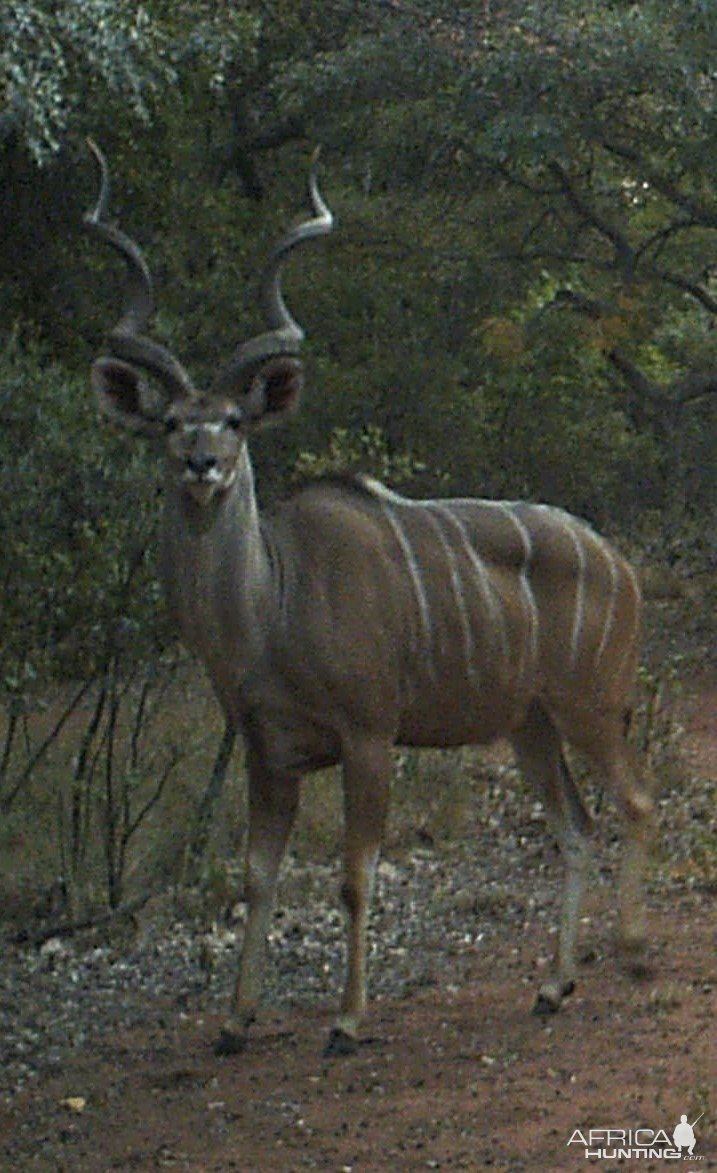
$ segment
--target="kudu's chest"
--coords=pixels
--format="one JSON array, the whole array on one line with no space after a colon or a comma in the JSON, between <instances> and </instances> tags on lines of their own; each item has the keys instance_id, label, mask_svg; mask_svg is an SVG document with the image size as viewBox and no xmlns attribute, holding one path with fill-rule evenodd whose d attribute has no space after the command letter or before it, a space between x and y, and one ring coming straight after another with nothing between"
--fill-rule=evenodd
<instances>
[{"instance_id":1,"label":"kudu's chest","mask_svg":"<svg viewBox=\"0 0 717 1173\"><path fill-rule=\"evenodd\" d=\"M224 707L236 693L261 656L264 643L260 618L260 584L248 553L217 526L202 529L188 525L183 519L170 511L160 557L160 573L167 606L174 627L186 647L202 660Z\"/></svg>"}]
</instances>

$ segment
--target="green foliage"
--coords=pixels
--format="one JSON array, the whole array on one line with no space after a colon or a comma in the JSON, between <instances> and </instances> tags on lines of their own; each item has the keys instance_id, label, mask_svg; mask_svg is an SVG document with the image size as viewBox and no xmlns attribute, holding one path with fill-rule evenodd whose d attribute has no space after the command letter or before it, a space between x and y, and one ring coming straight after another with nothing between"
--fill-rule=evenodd
<instances>
[{"instance_id":1,"label":"green foliage","mask_svg":"<svg viewBox=\"0 0 717 1173\"><path fill-rule=\"evenodd\" d=\"M332 431L326 448L322 453L301 452L296 462L294 472L299 479L345 473L360 473L398 484L415 479L423 470L423 466L414 460L409 453L391 454L385 434L376 425L370 425L355 435L344 428L336 428Z\"/></svg>"},{"instance_id":2,"label":"green foliage","mask_svg":"<svg viewBox=\"0 0 717 1173\"><path fill-rule=\"evenodd\" d=\"M285 489L295 473L358 467L414 491L547 497L607 526L636 524L645 512L704 517L715 501L716 305L710 263L716 232L714 78L717 27L698 0L627 5L580 0L482 5L416 1L410 5L275 1L241 5L93 0L87 5L14 0L0 12L0 213L9 230L0 245L0 329L7 340L17 323L24 346L11 342L0 360L0 395L3 403L4 671L8 680L97 666L110 630L138 641L161 638L151 561L143 553L154 544L154 456L96 426L86 370L119 309L121 264L78 236L82 214L95 198L96 173L75 145L80 132L93 131L113 161L113 212L144 248L156 279L158 311L152 330L203 380L261 323L256 293L266 251L301 203L310 151L323 141L322 186L339 219L335 236L286 265L286 300L306 331L307 391L292 427L265 435L254 447L264 497Z\"/></svg>"},{"instance_id":3,"label":"green foliage","mask_svg":"<svg viewBox=\"0 0 717 1173\"><path fill-rule=\"evenodd\" d=\"M16 693L49 675L93 674L105 660L108 643L118 639L139 656L148 655L159 630L155 619L156 589L148 549L154 546L156 477L143 452L120 448L107 433L98 429L91 392L86 382L12 344L0 355L0 458L2 466L0 529L3 593L1 623L3 687Z\"/></svg>"},{"instance_id":4,"label":"green foliage","mask_svg":"<svg viewBox=\"0 0 717 1173\"><path fill-rule=\"evenodd\" d=\"M18 134L37 163L43 164L60 149L63 134L77 121L83 122L100 97L109 97L116 110L147 123L153 107L190 70L214 90L224 89L231 63L241 52L252 52L258 22L244 8L228 4L220 14L210 0L199 3L134 5L122 0L51 0L8 0L0 10L0 98L5 108L0 140Z\"/></svg>"},{"instance_id":5,"label":"green foliage","mask_svg":"<svg viewBox=\"0 0 717 1173\"><path fill-rule=\"evenodd\" d=\"M113 171L112 213L144 249L155 278L158 310L151 328L205 382L240 342L262 326L256 293L270 243L299 209L311 151L322 142L321 185L338 218L336 234L286 265L286 301L306 331L307 384L303 407L290 427L259 436L252 447L264 500L289 488L295 476L361 470L412 492L537 497L574 509L605 527L639 534L655 559L689 559L690 568L715 567L717 345L714 258L717 227L717 126L714 67L717 31L712 0L645 0L630 4L592 0L412 1L288 0L219 4L211 0L85 0L5 0L0 12L0 541L3 592L0 675L4 713L0 800L10 809L6 837L21 843L4 869L11 887L38 819L24 789L42 797L41 841L53 844L48 872L87 889L96 875L114 904L147 848L147 802L167 810L183 725L172 705L156 715L163 736L132 741L147 663L164 665L168 638L154 572L159 464L154 453L98 425L86 372L121 304L121 262L81 236L82 215L96 198L96 172L81 140L90 133L104 146ZM55 711L37 712L41 695L67 693L62 728L54 736ZM445 781L431 761L417 789ZM188 826L186 793L175 822ZM454 823L460 795L446 807ZM197 728L212 728L204 707Z\"/></svg>"},{"instance_id":6,"label":"green foliage","mask_svg":"<svg viewBox=\"0 0 717 1173\"><path fill-rule=\"evenodd\" d=\"M612 387L603 379L604 351L625 328L620 318L611 323L570 322L551 310L550 291L541 286L542 309L531 295L521 313L508 317L492 318L481 323L474 342L485 366L480 390L486 458L491 472L490 492L495 495L535 497L570 508L608 529L616 516L628 527L661 489L662 453L652 434L634 426Z\"/></svg>"},{"instance_id":7,"label":"green foliage","mask_svg":"<svg viewBox=\"0 0 717 1173\"><path fill-rule=\"evenodd\" d=\"M144 8L103 0L91 0L87 3L32 4L16 0L3 6L0 18L0 80L7 112L15 111L19 127L30 152L40 164L60 148L60 136L66 129L71 112L95 78L120 97L135 116L148 119L146 99L154 85L172 80L171 67L162 61L164 45Z\"/></svg>"}]
</instances>

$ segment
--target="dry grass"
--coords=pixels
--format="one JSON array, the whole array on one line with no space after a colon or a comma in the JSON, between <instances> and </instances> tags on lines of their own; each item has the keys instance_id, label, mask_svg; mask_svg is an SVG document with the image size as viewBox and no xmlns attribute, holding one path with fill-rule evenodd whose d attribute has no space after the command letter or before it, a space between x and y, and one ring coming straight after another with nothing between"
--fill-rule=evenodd
<instances>
[{"instance_id":1,"label":"dry grass","mask_svg":"<svg viewBox=\"0 0 717 1173\"><path fill-rule=\"evenodd\" d=\"M24 925L38 917L52 917L104 906L108 896L106 781L100 768L87 784L77 810L77 761L91 716L91 695L72 715L21 789L0 830L0 895L9 920ZM192 662L186 659L144 734L140 766L124 777L123 766L132 729L129 717L119 731L116 767L122 796L138 813L151 795L164 764L177 756L159 800L149 808L129 841L123 867L123 899L183 884L187 844L199 798L207 783L222 730L221 718L208 686ZM468 835L477 818L488 818L494 789L520 786L504 747L489 750L397 751L385 851L396 858L421 846L434 847ZM669 660L661 674L644 672L633 736L653 776L656 793L679 810L685 769L681 747L684 731L675 716L675 701L681 687L682 662ZM246 833L246 802L242 752L238 747L216 815L203 874L203 910L214 915L236 899ZM343 834L340 778L334 769L307 780L291 850L300 859L330 863L339 856ZM51 702L29 710L6 773L17 772L52 728L69 692L58 688ZM700 835L700 824L690 828L695 847L684 865L713 876L717 871L717 851L711 834ZM6 731L0 721L0 740Z\"/></svg>"}]
</instances>

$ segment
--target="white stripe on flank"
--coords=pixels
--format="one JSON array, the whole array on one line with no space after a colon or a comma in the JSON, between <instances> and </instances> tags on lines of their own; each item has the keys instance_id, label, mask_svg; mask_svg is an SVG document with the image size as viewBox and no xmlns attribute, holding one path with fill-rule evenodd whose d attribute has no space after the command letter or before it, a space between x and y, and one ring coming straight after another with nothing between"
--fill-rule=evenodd
<instances>
[{"instance_id":1,"label":"white stripe on flank","mask_svg":"<svg viewBox=\"0 0 717 1173\"><path fill-rule=\"evenodd\" d=\"M605 539L588 525L559 508L551 506L540 505L535 508L551 514L556 521L560 521L571 534L574 544L581 547L578 553L579 572L581 579L576 590L576 610L573 629L572 648L572 664L574 668L578 649L577 640L579 621L584 623L585 605L585 580L589 553L583 543L590 539L608 565L610 578L610 592L606 607L601 638L595 654L594 667L597 670L609 643L614 627L619 589L621 561L616 556ZM636 624L621 662L621 669L638 632ZM631 579L635 592L639 596L639 589L631 567L627 564L626 569Z\"/></svg>"},{"instance_id":2,"label":"white stripe on flank","mask_svg":"<svg viewBox=\"0 0 717 1173\"><path fill-rule=\"evenodd\" d=\"M528 623L527 643L521 654L518 676L519 680L523 677L526 669L526 660L532 668L537 661L539 625L539 614L534 594L529 579L529 568L533 550L531 536L526 526L514 511L514 505L508 502L496 502L495 504L510 520L519 533L523 547L524 557L520 573L520 582Z\"/></svg>"},{"instance_id":3,"label":"white stripe on flank","mask_svg":"<svg viewBox=\"0 0 717 1173\"><path fill-rule=\"evenodd\" d=\"M630 563L625 560L622 565L632 587L636 605L634 611L634 620L629 639L625 639L625 649L619 663L618 669L614 678L619 681L622 675L627 660L634 651L639 632L640 616L639 601L641 597L641 592L637 577Z\"/></svg>"},{"instance_id":4,"label":"white stripe on flank","mask_svg":"<svg viewBox=\"0 0 717 1173\"><path fill-rule=\"evenodd\" d=\"M409 539L391 504L387 495L381 503L383 512L395 536L404 557L412 584L420 616L424 647L427 655L430 675L435 678L435 668L432 645L433 637L430 609L420 567Z\"/></svg>"},{"instance_id":5,"label":"white stripe on flank","mask_svg":"<svg viewBox=\"0 0 717 1173\"><path fill-rule=\"evenodd\" d=\"M575 591L575 601L570 646L570 668L575 669L580 648L580 639L583 632L585 617L585 593L587 560L584 540L590 536L598 541L597 536L584 524L562 509L549 505L539 504L532 507L537 511L548 514L553 524L560 526L569 536L576 554L577 571Z\"/></svg>"},{"instance_id":6,"label":"white stripe on flank","mask_svg":"<svg viewBox=\"0 0 717 1173\"><path fill-rule=\"evenodd\" d=\"M497 632L503 657L507 658L509 654L509 643L501 600L492 583L484 561L477 552L471 541L469 532L462 518L453 512L451 508L453 501L430 501L429 506L453 524L461 540L462 546L474 572L477 583L490 617L490 627L493 634Z\"/></svg>"},{"instance_id":7,"label":"white stripe on flank","mask_svg":"<svg viewBox=\"0 0 717 1173\"><path fill-rule=\"evenodd\" d=\"M442 517L445 512L434 506L429 506L425 511L425 515L429 521L441 544L449 569L452 589L460 621L463 643L463 650L467 677L476 685L479 680L479 674L475 660L475 646L463 589L458 562L455 554L438 519L434 514L439 512Z\"/></svg>"},{"instance_id":8,"label":"white stripe on flank","mask_svg":"<svg viewBox=\"0 0 717 1173\"><path fill-rule=\"evenodd\" d=\"M575 549L577 561L577 578L575 590L575 603L571 636L570 665L572 669L576 667L584 621L585 591L585 576L586 564L585 549L578 532L572 522L566 518L564 528L569 535Z\"/></svg>"},{"instance_id":9,"label":"white stripe on flank","mask_svg":"<svg viewBox=\"0 0 717 1173\"><path fill-rule=\"evenodd\" d=\"M609 566L611 587L609 600L606 612L601 639L597 651L595 659L595 667L597 668L607 647L614 623L619 579L618 564L616 559L606 542L598 535L590 531L592 536Z\"/></svg>"}]
</instances>

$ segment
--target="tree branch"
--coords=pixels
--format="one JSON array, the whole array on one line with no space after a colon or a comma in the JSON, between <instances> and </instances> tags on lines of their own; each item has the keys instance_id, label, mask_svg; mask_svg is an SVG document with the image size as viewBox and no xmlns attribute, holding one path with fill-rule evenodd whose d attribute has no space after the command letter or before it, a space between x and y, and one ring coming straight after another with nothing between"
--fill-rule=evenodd
<instances>
[{"instance_id":1,"label":"tree branch","mask_svg":"<svg viewBox=\"0 0 717 1173\"><path fill-rule=\"evenodd\" d=\"M615 348L607 353L607 358L628 384L640 397L643 402L649 402L655 407L664 409L671 406L672 401L654 380L650 379L623 353Z\"/></svg>"},{"instance_id":2,"label":"tree branch","mask_svg":"<svg viewBox=\"0 0 717 1173\"><path fill-rule=\"evenodd\" d=\"M659 428L668 440L677 417L683 407L717 393L717 370L693 372L664 385L650 378L619 348L613 348L606 352L606 358L637 397L640 415L644 417L644 408L648 405L650 421ZM611 307L602 302L569 289L562 289L557 291L548 308L565 306L596 321L611 312Z\"/></svg>"},{"instance_id":3,"label":"tree branch","mask_svg":"<svg viewBox=\"0 0 717 1173\"><path fill-rule=\"evenodd\" d=\"M688 294L700 303L710 313L717 316L717 299L711 296L707 290L698 283L654 266L648 266L647 271L660 280L677 288Z\"/></svg>"},{"instance_id":4,"label":"tree branch","mask_svg":"<svg viewBox=\"0 0 717 1173\"><path fill-rule=\"evenodd\" d=\"M650 379L630 360L620 350L614 349L607 356L610 362L634 391L639 395L643 402L647 402L659 412L659 418L665 434L669 434L681 409L686 406L717 392L717 371L691 373L664 386Z\"/></svg>"},{"instance_id":5,"label":"tree branch","mask_svg":"<svg viewBox=\"0 0 717 1173\"><path fill-rule=\"evenodd\" d=\"M628 280L633 276L635 265L635 254L626 236L599 214L597 210L586 201L564 169L556 161L549 163L549 169L558 180L562 194L579 217L589 224L613 246L620 268Z\"/></svg>"},{"instance_id":6,"label":"tree branch","mask_svg":"<svg viewBox=\"0 0 717 1173\"><path fill-rule=\"evenodd\" d=\"M637 248L636 253L639 258L652 251L654 255L658 255L668 240L679 232L685 230L689 230L699 226L698 222L691 218L679 218L647 237L643 243Z\"/></svg>"},{"instance_id":7,"label":"tree branch","mask_svg":"<svg viewBox=\"0 0 717 1173\"><path fill-rule=\"evenodd\" d=\"M705 372L695 372L675 381L670 388L670 401L675 401L681 406L698 401L712 394L717 394L717 371L707 371Z\"/></svg>"},{"instance_id":8,"label":"tree branch","mask_svg":"<svg viewBox=\"0 0 717 1173\"><path fill-rule=\"evenodd\" d=\"M21 930L11 938L12 944L38 947L55 937L68 937L84 931L108 925L125 917L130 917L143 908L151 898L152 892L150 891L111 910L97 913L78 920L65 920L55 922L38 931Z\"/></svg>"},{"instance_id":9,"label":"tree branch","mask_svg":"<svg viewBox=\"0 0 717 1173\"><path fill-rule=\"evenodd\" d=\"M20 132L25 115L27 104L19 95L15 94L6 107L0 114L0 147L14 139Z\"/></svg>"},{"instance_id":10,"label":"tree branch","mask_svg":"<svg viewBox=\"0 0 717 1173\"><path fill-rule=\"evenodd\" d=\"M684 192L671 177L658 170L644 159L636 149L616 142L603 135L600 141L606 151L630 163L646 182L680 208L692 219L705 226L717 229L717 209Z\"/></svg>"}]
</instances>

